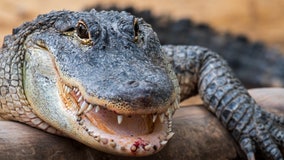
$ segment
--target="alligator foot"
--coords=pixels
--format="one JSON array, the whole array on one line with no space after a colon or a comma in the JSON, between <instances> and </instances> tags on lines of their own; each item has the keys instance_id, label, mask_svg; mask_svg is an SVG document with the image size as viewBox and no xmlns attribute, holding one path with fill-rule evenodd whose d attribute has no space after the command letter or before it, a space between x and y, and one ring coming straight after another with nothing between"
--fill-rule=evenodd
<instances>
[{"instance_id":1,"label":"alligator foot","mask_svg":"<svg viewBox=\"0 0 284 160\"><path fill-rule=\"evenodd\" d=\"M247 128L251 130L248 132L250 133L241 135L239 140L241 147L246 154L248 159L249 160L255 160L255 154L254 156L256 146L263 151L266 156L274 160L283 160L283 158L281 152L278 147L282 146L283 148L284 144L284 118L262 110L258 108L255 114L256 114L250 122L252 124L249 124Z\"/></svg>"}]
</instances>

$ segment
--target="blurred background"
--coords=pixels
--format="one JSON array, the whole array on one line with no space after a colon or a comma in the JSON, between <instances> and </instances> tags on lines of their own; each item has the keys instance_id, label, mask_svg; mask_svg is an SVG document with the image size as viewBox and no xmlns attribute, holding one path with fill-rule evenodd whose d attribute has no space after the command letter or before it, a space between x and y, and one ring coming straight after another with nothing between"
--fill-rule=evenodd
<instances>
[{"instance_id":1,"label":"blurred background","mask_svg":"<svg viewBox=\"0 0 284 160\"><path fill-rule=\"evenodd\" d=\"M244 34L253 40L261 40L273 46L278 47L284 50L284 0L232 0L228 1L224 0L155 0L145 0L141 1L135 0L100 0L78 0L49 0L45 1L33 0L18 1L4 0L0 0L0 19L1 43L3 39L3 36L10 33L12 28L18 26L24 22L35 18L39 14L50 12L52 10L60 10L64 9L77 11L96 6L100 4L105 7L113 6L114 5L121 8L132 6L136 9L140 10L149 9L154 15L164 15L176 19L189 18L198 23L208 23L215 29L222 32L230 31L231 33L240 34Z\"/></svg>"},{"instance_id":2,"label":"blurred background","mask_svg":"<svg viewBox=\"0 0 284 160\"><path fill-rule=\"evenodd\" d=\"M228 1L224 0L147 0L140 1L136 0L79 0L47 0L43 1L35 0L16 1L6 0L0 0L0 43L2 44L5 35L11 34L12 28L17 27L26 21L31 21L39 14L47 13L53 10L72 10L79 11L94 8L98 10L107 9L111 9L126 10L140 17L144 17L145 20L150 23L158 34L162 44L180 44L201 45L209 48L219 53L226 59L239 77L245 84L248 87L284 86L284 9L284 0L232 0Z\"/></svg>"}]
</instances>

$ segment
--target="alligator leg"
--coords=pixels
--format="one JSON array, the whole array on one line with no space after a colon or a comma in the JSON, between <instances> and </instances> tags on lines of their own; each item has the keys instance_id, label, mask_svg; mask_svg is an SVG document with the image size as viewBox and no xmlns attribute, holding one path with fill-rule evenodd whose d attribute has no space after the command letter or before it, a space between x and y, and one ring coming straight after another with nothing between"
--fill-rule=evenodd
<instances>
[{"instance_id":1,"label":"alligator leg","mask_svg":"<svg viewBox=\"0 0 284 160\"><path fill-rule=\"evenodd\" d=\"M266 156L275 160L283 160L282 155L277 145L283 146L284 132L284 122L283 117L278 117L261 109L251 97L238 79L233 74L227 64L219 55L204 48L193 46L163 46L163 47L171 62L178 77L181 88L181 100L185 99L194 94L199 93L204 103L210 111L216 115L216 116L227 129L238 143L247 156L248 160L255 160L254 152L256 147L260 148L264 152Z\"/></svg>"},{"instance_id":2,"label":"alligator leg","mask_svg":"<svg viewBox=\"0 0 284 160\"><path fill-rule=\"evenodd\" d=\"M266 121L271 122L271 121L273 122L269 130L275 139L276 142L282 146L284 146L284 127L283 129L284 123L284 117L280 117L266 112L264 112L265 117L268 117L268 120ZM280 127L281 125L282 127L282 128Z\"/></svg>"}]
</instances>

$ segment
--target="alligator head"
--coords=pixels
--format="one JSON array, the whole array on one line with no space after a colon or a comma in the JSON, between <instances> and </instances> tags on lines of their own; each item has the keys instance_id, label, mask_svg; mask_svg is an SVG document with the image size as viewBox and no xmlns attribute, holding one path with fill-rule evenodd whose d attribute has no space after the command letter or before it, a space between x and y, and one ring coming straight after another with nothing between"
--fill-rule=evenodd
<instances>
[{"instance_id":1,"label":"alligator head","mask_svg":"<svg viewBox=\"0 0 284 160\"><path fill-rule=\"evenodd\" d=\"M23 72L24 76L24 91L34 113L42 120L55 128L65 135L99 150L114 154L142 156L152 154L160 150L173 135L172 128L172 116L178 104L179 98L179 87L175 76L169 63L166 59L156 34L149 24L145 23L141 18L137 18L125 12L106 11L98 12L94 10L90 12L77 12L61 11L60 16L56 17L52 25L47 26L39 20L45 15L37 18L36 22L41 23L42 29L35 29L24 41L25 59Z\"/></svg>"}]
</instances>

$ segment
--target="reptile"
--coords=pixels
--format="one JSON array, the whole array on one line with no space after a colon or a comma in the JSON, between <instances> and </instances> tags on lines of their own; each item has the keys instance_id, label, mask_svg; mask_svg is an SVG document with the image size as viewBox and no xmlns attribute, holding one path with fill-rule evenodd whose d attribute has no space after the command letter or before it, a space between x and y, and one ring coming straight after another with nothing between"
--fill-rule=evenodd
<instances>
[{"instance_id":1,"label":"reptile","mask_svg":"<svg viewBox=\"0 0 284 160\"><path fill-rule=\"evenodd\" d=\"M113 154L129 156L145 156L153 154L161 150L174 135L172 128L172 116L179 107L179 102L199 93L207 109L215 115L234 138L249 160L255 159L254 153L257 148L261 149L266 156L275 160L284 159L278 147L284 146L284 118L262 110L248 93L239 80L235 77L227 63L216 53L198 46L161 45L154 30L141 18L137 18L126 12L92 10L88 12L55 11L39 16L34 20L14 29L12 34L5 37L0 56L0 117L5 120L18 121L54 134L69 137L98 150Z\"/></svg>"}]
</instances>

